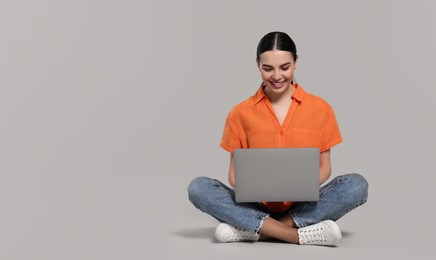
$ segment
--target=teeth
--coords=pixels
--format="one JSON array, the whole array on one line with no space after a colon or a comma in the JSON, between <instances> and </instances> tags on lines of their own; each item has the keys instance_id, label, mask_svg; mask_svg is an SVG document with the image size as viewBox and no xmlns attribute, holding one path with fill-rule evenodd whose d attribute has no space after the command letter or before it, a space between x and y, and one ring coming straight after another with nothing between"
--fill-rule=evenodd
<instances>
[{"instance_id":1,"label":"teeth","mask_svg":"<svg viewBox=\"0 0 436 260\"><path fill-rule=\"evenodd\" d=\"M281 82L279 83L273 83L274 86L280 86L285 82Z\"/></svg>"}]
</instances>

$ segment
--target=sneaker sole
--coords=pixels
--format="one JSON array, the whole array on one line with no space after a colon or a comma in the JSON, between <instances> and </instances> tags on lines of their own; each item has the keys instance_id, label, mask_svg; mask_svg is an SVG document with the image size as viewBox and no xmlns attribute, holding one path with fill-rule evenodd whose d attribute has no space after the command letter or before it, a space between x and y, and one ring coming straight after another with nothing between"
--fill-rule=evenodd
<instances>
[{"instance_id":1,"label":"sneaker sole","mask_svg":"<svg viewBox=\"0 0 436 260\"><path fill-rule=\"evenodd\" d=\"M218 234L221 234L226 231L224 230L231 229L229 225L225 223L221 223L216 227L215 232L215 238L220 242L221 242L225 243L230 241L222 239L220 235Z\"/></svg>"},{"instance_id":2,"label":"sneaker sole","mask_svg":"<svg viewBox=\"0 0 436 260\"><path fill-rule=\"evenodd\" d=\"M342 235L339 227L334 221L330 220L323 221L329 228L333 230L336 236L335 237L335 244L341 240L342 239Z\"/></svg>"}]
</instances>

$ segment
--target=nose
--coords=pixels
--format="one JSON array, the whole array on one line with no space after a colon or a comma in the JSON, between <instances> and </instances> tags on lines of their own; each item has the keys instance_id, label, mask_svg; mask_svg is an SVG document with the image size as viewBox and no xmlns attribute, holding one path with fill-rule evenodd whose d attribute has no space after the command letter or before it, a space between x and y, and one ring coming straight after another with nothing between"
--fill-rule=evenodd
<instances>
[{"instance_id":1,"label":"nose","mask_svg":"<svg viewBox=\"0 0 436 260\"><path fill-rule=\"evenodd\" d=\"M273 80L278 81L280 78L281 80L281 77L280 70L276 70L274 71Z\"/></svg>"}]
</instances>

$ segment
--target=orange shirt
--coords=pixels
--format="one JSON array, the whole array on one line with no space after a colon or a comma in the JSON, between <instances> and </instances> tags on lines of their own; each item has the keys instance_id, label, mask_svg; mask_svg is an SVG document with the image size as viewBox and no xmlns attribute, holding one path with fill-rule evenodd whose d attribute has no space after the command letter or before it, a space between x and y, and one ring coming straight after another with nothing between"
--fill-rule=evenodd
<instances>
[{"instance_id":1,"label":"orange shirt","mask_svg":"<svg viewBox=\"0 0 436 260\"><path fill-rule=\"evenodd\" d=\"M224 149L232 153L235 148L276 148L299 147L318 147L323 152L340 143L342 139L335 115L333 110L329 104L321 98L304 91L300 85L294 84L295 90L292 96L292 101L285 119L282 125L280 125L270 102L264 91L264 87L260 86L254 95L236 105L229 113L227 117L220 146ZM293 202L263 202L264 205L273 212L281 212L292 206Z\"/></svg>"}]
</instances>

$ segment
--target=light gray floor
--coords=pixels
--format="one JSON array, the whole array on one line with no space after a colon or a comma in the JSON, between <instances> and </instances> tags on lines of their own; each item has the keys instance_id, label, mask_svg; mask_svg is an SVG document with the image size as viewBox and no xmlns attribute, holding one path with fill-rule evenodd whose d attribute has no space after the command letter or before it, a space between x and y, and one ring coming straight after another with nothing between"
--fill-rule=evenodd
<instances>
[{"instance_id":1,"label":"light gray floor","mask_svg":"<svg viewBox=\"0 0 436 260\"><path fill-rule=\"evenodd\" d=\"M338 223L343 233L343 239L337 247L301 246L275 242L241 243L221 244L214 240L213 231L218 222L196 209L188 202L185 188L192 174L180 171L176 176L174 171L168 169L164 171L154 171L160 175L152 182L144 175L125 174L121 176L107 176L95 182L85 176L81 176L82 181L88 180L88 184L76 184L64 185L63 191L56 190L59 196L53 196L54 187L47 187L47 202L43 202L39 194L16 198L21 204L2 209L2 245L3 249L0 253L1 259L193 259L264 259L268 257L302 257L306 259L345 259L392 258L409 259L418 255L431 255L433 251L435 226L414 223L414 216L424 217L422 213L411 216L407 210L388 207L383 203L383 197L374 184L381 180L373 179L368 203L345 216ZM33 183L27 190L37 192Z\"/></svg>"},{"instance_id":2,"label":"light gray floor","mask_svg":"<svg viewBox=\"0 0 436 260\"><path fill-rule=\"evenodd\" d=\"M176 207L175 211L171 210L161 223L166 224L153 227L154 237L148 239L151 252L155 257L183 258L196 257L207 259L264 259L268 257L300 257L306 259L335 259L406 258L416 257L417 251L424 255L430 254L434 240L433 227L429 227L428 231L422 226L417 227L410 223L407 214L400 214L405 210L397 210L383 205L381 192L377 190L377 185L370 184L370 194L368 203L346 215L337 222L343 233L343 240L335 247L301 246L278 242L236 243L223 244L216 241L213 237L214 229L218 222L196 209L188 203L185 194L181 193L178 197L173 197L171 193L163 196L169 200L174 200ZM188 178L179 178L181 185L187 182ZM372 179L373 184L381 180ZM391 217L398 213L398 217Z\"/></svg>"},{"instance_id":3,"label":"light gray floor","mask_svg":"<svg viewBox=\"0 0 436 260\"><path fill-rule=\"evenodd\" d=\"M408 215L404 209L395 209L395 203L391 206L384 205L382 192L378 190L376 183L382 181L372 178L370 185L370 195L367 203L351 212L337 222L343 232L343 239L336 247L302 246L278 242L235 243L223 244L216 241L213 237L214 229L218 222L196 209L187 202L187 198L182 194L176 198L166 195L169 201L175 199L176 211L165 217L164 226L154 227L155 234L162 232L156 240L150 239L152 251L155 257L187 258L195 256L201 259L264 259L268 257L297 257L305 259L371 259L394 258L405 259L415 257L418 251L421 255L431 254L435 236L433 227L425 228L421 225L416 226L409 221L413 218ZM180 184L186 183L188 178L180 178Z\"/></svg>"}]
</instances>

